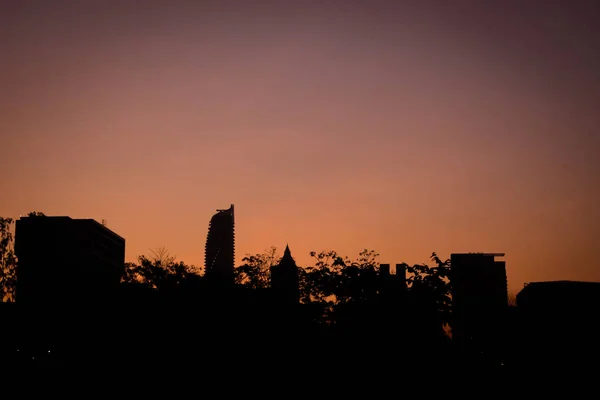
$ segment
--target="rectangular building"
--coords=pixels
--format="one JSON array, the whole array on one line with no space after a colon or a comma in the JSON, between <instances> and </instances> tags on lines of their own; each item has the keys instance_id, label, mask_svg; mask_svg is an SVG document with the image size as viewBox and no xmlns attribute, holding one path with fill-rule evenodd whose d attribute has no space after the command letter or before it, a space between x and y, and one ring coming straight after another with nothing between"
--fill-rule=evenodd
<instances>
[{"instance_id":1,"label":"rectangular building","mask_svg":"<svg viewBox=\"0 0 600 400\"><path fill-rule=\"evenodd\" d=\"M118 287L123 272L125 259L125 239L121 237L93 219L76 219L60 216L28 216L17 219L15 234L15 252L18 258L17 273L17 287L16 300L19 304L53 305L70 303L75 304L82 301L104 301Z\"/></svg>"},{"instance_id":2,"label":"rectangular building","mask_svg":"<svg viewBox=\"0 0 600 400\"><path fill-rule=\"evenodd\" d=\"M501 331L508 306L508 297L506 267L504 261L497 261L494 257L503 257L503 253L464 253L462 254L451 254L450 280L452 291L452 331L453 339L464 349L470 347L480 350L493 345Z\"/></svg>"}]
</instances>

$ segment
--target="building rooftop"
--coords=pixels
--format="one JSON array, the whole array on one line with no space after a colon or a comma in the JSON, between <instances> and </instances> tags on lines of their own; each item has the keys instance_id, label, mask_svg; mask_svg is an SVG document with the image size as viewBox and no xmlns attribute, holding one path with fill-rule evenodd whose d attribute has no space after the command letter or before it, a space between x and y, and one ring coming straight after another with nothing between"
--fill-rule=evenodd
<instances>
[{"instance_id":1,"label":"building rooftop","mask_svg":"<svg viewBox=\"0 0 600 400\"><path fill-rule=\"evenodd\" d=\"M483 256L491 256L504 257L505 255L505 253L497 253L491 252L493 253L477 252L471 252L467 253L452 253L451 256L476 256L474 255Z\"/></svg>"},{"instance_id":2,"label":"building rooftop","mask_svg":"<svg viewBox=\"0 0 600 400\"><path fill-rule=\"evenodd\" d=\"M93 224L97 227L105 231L106 232L125 240L125 239L110 229L106 226L92 218L82 218L78 219L76 218L72 218L68 216L37 216L21 215L19 220L38 219L66 220L73 221L86 221Z\"/></svg>"}]
</instances>

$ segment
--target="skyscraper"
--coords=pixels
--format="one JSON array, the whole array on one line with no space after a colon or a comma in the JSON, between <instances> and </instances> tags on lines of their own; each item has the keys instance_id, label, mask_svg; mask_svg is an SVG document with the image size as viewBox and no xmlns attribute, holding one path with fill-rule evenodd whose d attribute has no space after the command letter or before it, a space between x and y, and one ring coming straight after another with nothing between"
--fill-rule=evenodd
<instances>
[{"instance_id":1,"label":"skyscraper","mask_svg":"<svg viewBox=\"0 0 600 400\"><path fill-rule=\"evenodd\" d=\"M228 283L233 283L233 271L235 259L234 206L232 203L230 209L218 210L210 220L205 249L205 272L207 278L218 280Z\"/></svg>"}]
</instances>

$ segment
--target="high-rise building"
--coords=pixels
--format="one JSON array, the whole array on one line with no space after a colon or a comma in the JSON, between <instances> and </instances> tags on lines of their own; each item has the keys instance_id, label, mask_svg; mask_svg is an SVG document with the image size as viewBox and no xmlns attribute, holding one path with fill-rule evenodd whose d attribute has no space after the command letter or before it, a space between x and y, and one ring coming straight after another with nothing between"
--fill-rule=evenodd
<instances>
[{"instance_id":1,"label":"high-rise building","mask_svg":"<svg viewBox=\"0 0 600 400\"><path fill-rule=\"evenodd\" d=\"M283 256L278 264L271 267L271 287L278 298L287 303L299 303L299 283L298 268L295 261L292 256L289 247L287 244Z\"/></svg>"},{"instance_id":2,"label":"high-rise building","mask_svg":"<svg viewBox=\"0 0 600 400\"><path fill-rule=\"evenodd\" d=\"M504 257L503 253L466 253L462 254L451 254L450 280L452 291L452 331L453 339L463 349L481 349L485 347L494 346L505 316L508 306L507 279L505 261L496 261L495 257Z\"/></svg>"},{"instance_id":3,"label":"high-rise building","mask_svg":"<svg viewBox=\"0 0 600 400\"><path fill-rule=\"evenodd\" d=\"M233 272L235 261L235 241L234 218L234 206L232 203L230 209L218 210L210 220L205 249L205 273L207 278L221 280L224 282L233 282Z\"/></svg>"},{"instance_id":4,"label":"high-rise building","mask_svg":"<svg viewBox=\"0 0 600 400\"><path fill-rule=\"evenodd\" d=\"M106 301L113 290L117 289L123 272L125 259L125 239L110 230L105 226L92 219L74 219L64 216L28 216L17 219L15 234L15 252L18 258L17 273L17 286L16 301L21 304L50 305L76 304L86 301Z\"/></svg>"}]
</instances>

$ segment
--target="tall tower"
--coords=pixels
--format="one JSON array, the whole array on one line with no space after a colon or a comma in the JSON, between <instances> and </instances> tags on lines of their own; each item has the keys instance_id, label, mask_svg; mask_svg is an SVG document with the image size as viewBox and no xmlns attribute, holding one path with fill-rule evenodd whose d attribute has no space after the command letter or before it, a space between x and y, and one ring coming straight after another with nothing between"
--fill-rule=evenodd
<instances>
[{"instance_id":1,"label":"tall tower","mask_svg":"<svg viewBox=\"0 0 600 400\"><path fill-rule=\"evenodd\" d=\"M233 283L233 271L235 259L234 205L232 203L229 209L222 210L218 210L210 220L205 250L205 270L207 278L222 280L225 283Z\"/></svg>"}]
</instances>

